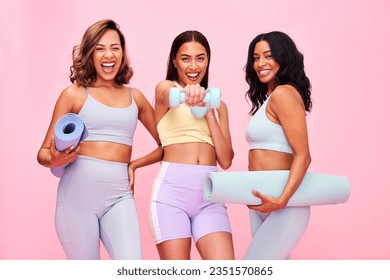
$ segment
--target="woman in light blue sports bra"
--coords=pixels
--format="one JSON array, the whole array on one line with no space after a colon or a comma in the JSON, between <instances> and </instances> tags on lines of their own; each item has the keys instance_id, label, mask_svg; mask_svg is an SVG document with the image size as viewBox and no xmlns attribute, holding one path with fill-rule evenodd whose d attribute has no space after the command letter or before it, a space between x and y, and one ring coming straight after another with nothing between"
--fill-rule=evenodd
<instances>
[{"instance_id":1,"label":"woman in light blue sports bra","mask_svg":"<svg viewBox=\"0 0 390 280\"><path fill-rule=\"evenodd\" d=\"M310 214L310 207L286 207L287 203L299 186L311 162L305 113L310 111L312 106L311 95L311 84L304 71L303 55L298 51L295 44L289 36L281 32L277 31L258 35L250 44L246 66L246 80L249 86L247 96L252 102L251 112L252 117L247 127L246 138L249 144L249 171L272 170L291 170L283 192L280 197L269 197L255 191L252 193L262 200L262 204L257 206L249 206L251 229L253 238L244 259L288 259L292 250L304 234L309 222Z\"/></svg>"},{"instance_id":2,"label":"woman in light blue sports bra","mask_svg":"<svg viewBox=\"0 0 390 280\"><path fill-rule=\"evenodd\" d=\"M134 173L137 168L160 161L162 157L162 148L158 146L154 151L139 159L131 161L133 137L138 120L142 123L159 145L160 141L158 137L152 106L138 89L125 86L133 75L127 56L125 39L117 24L111 20L103 20L93 24L86 31L80 44L73 49L73 61L70 78L72 85L63 90L56 104L48 131L38 154L38 162L45 167L53 168L66 165L65 171L58 185L55 219L56 230L67 259L100 259L100 241L102 241L112 259L142 259L140 232L133 192L134 184ZM56 122L62 116L70 113L79 114L88 130L88 137L76 147L70 147L63 151L56 150L53 135Z\"/></svg>"}]
</instances>

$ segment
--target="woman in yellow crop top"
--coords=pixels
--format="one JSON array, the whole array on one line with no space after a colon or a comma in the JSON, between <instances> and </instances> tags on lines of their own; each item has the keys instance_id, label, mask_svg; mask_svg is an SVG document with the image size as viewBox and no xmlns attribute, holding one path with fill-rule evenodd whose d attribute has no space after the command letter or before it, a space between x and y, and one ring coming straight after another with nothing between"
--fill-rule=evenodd
<instances>
[{"instance_id":1,"label":"woman in yellow crop top","mask_svg":"<svg viewBox=\"0 0 390 280\"><path fill-rule=\"evenodd\" d=\"M217 163L222 169L230 168L234 154L232 147L228 121L228 110L223 101L218 110L209 110L204 118L198 119L191 114L189 106L206 106L202 103L208 84L208 79L210 56L210 47L204 35L197 31L185 31L177 36L173 41L169 57L166 80L159 82L156 88L155 114L160 139L164 150L164 155L160 170L154 182L150 208L150 227L161 259L190 259L192 237L202 259L234 259L231 230L226 208L223 204L205 203L203 199L203 183L205 175L209 172L217 172ZM185 102L177 108L169 108L169 93L171 87L177 87L185 92Z\"/></svg>"}]
</instances>

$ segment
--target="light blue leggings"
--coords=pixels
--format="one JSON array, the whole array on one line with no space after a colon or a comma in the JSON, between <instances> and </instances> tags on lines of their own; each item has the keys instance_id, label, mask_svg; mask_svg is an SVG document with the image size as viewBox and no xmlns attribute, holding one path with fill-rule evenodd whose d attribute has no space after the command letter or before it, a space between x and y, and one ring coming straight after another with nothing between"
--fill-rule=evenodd
<instances>
[{"instance_id":1,"label":"light blue leggings","mask_svg":"<svg viewBox=\"0 0 390 280\"><path fill-rule=\"evenodd\" d=\"M91 260L100 259L100 240L102 241L112 259L142 259L139 225L136 208L132 192L128 190L128 178L127 165L123 163L111 162L83 156L78 156L77 160L66 167L65 173L61 179L58 188L55 221L57 234L68 259L87 259Z\"/></svg>"},{"instance_id":2,"label":"light blue leggings","mask_svg":"<svg viewBox=\"0 0 390 280\"><path fill-rule=\"evenodd\" d=\"M244 259L249 260L279 260L288 259L291 251L296 245L304 234L308 225L310 217L310 207L287 207L281 210L265 214L254 210L249 210L251 230L253 239L250 244Z\"/></svg>"}]
</instances>

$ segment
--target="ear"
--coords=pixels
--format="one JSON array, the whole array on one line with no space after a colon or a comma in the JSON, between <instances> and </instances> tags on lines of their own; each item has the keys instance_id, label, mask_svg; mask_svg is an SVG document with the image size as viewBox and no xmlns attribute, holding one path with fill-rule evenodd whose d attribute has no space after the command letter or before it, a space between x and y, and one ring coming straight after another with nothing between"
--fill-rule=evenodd
<instances>
[{"instance_id":1,"label":"ear","mask_svg":"<svg viewBox=\"0 0 390 280\"><path fill-rule=\"evenodd\" d=\"M174 67L177 68L177 66L176 59L173 59L172 62Z\"/></svg>"}]
</instances>

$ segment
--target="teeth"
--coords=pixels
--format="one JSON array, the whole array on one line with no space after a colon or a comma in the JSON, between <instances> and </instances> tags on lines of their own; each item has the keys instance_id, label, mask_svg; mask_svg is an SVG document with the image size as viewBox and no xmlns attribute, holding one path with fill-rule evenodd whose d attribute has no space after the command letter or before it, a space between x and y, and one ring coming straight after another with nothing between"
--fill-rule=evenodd
<instances>
[{"instance_id":1,"label":"teeth","mask_svg":"<svg viewBox=\"0 0 390 280\"><path fill-rule=\"evenodd\" d=\"M112 63L102 63L102 66L107 67L112 67L116 64L114 62Z\"/></svg>"},{"instance_id":2,"label":"teeth","mask_svg":"<svg viewBox=\"0 0 390 280\"><path fill-rule=\"evenodd\" d=\"M267 74L272 70L262 70L258 72L261 74Z\"/></svg>"},{"instance_id":3,"label":"teeth","mask_svg":"<svg viewBox=\"0 0 390 280\"><path fill-rule=\"evenodd\" d=\"M196 78L199 74L200 73L188 73L187 75L192 78Z\"/></svg>"}]
</instances>

